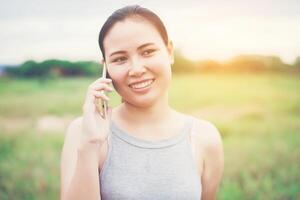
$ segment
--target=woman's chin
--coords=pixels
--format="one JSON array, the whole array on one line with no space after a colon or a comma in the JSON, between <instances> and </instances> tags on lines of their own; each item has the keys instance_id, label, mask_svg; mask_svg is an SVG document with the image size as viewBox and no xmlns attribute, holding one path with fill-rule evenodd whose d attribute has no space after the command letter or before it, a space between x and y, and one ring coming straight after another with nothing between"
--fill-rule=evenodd
<instances>
[{"instance_id":1,"label":"woman's chin","mask_svg":"<svg viewBox=\"0 0 300 200\"><path fill-rule=\"evenodd\" d=\"M156 98L146 97L137 97L137 98L125 100L124 98L124 101L136 107L143 108L152 107L157 101L157 99Z\"/></svg>"}]
</instances>

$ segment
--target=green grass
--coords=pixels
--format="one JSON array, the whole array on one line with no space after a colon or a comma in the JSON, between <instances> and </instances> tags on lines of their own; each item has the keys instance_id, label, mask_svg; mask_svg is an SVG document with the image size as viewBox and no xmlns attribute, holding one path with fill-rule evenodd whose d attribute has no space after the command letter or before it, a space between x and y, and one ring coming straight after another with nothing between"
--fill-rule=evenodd
<instances>
[{"instance_id":1,"label":"green grass","mask_svg":"<svg viewBox=\"0 0 300 200\"><path fill-rule=\"evenodd\" d=\"M170 103L176 109L213 122L221 132L223 138L225 154L225 168L223 180L218 195L218 199L300 199L300 151L299 147L300 141L300 78L296 76L280 74L234 74L220 75L205 74L201 75L174 75L170 91ZM59 195L59 161L64 135L62 130L44 133L35 128L37 121L45 116L73 117L80 116L87 86L95 80L88 78L71 78L69 79L58 79L41 82L37 80L20 80L0 79L0 199L57 199ZM112 92L110 105L114 106L119 103L120 99L117 94Z\"/></svg>"},{"instance_id":2,"label":"green grass","mask_svg":"<svg viewBox=\"0 0 300 200\"><path fill-rule=\"evenodd\" d=\"M0 199L58 199L59 184L59 156L62 145L63 136L43 135L38 135L31 133L21 133L23 134L11 135L1 135L0 159L1 163L0 168L1 175L0 176Z\"/></svg>"}]
</instances>

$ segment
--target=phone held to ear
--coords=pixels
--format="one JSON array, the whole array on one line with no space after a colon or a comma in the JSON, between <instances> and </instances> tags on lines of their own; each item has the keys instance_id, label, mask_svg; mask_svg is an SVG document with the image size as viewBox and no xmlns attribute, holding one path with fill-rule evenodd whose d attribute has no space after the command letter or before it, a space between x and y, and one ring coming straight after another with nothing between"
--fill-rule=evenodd
<instances>
[{"instance_id":1,"label":"phone held to ear","mask_svg":"<svg viewBox=\"0 0 300 200\"><path fill-rule=\"evenodd\" d=\"M97 106L97 108L99 112L103 119L106 119L108 110L108 104L107 100L101 99L101 97L98 101ZM102 74L102 78L107 78L106 75L106 65L104 61L103 65ZM101 92L104 93L105 93L103 89Z\"/></svg>"}]
</instances>

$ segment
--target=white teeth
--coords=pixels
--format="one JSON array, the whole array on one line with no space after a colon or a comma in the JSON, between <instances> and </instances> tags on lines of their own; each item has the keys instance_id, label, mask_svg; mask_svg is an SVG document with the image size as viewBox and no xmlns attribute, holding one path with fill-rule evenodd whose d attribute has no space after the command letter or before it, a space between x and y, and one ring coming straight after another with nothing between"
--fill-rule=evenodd
<instances>
[{"instance_id":1,"label":"white teeth","mask_svg":"<svg viewBox=\"0 0 300 200\"><path fill-rule=\"evenodd\" d=\"M147 80L149 81L145 81L143 82L130 85L132 88L137 89L143 88L148 86L154 81L152 80Z\"/></svg>"}]
</instances>

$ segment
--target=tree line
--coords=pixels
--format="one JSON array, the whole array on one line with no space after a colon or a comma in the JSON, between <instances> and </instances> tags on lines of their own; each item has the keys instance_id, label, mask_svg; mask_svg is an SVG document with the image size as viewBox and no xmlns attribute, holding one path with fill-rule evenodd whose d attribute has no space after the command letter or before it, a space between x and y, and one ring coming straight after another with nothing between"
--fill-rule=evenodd
<instances>
[{"instance_id":1,"label":"tree line","mask_svg":"<svg viewBox=\"0 0 300 200\"><path fill-rule=\"evenodd\" d=\"M209 59L205 60L193 61L189 60L182 56L183 55L175 51L175 60L173 68L174 72L182 73L186 72L201 73L209 72L218 73L236 73L234 72L241 73L245 72L248 73L277 72L300 73L300 55L293 64L286 64L277 56L250 55L241 55L234 57L231 59L223 62L219 62L215 60Z\"/></svg>"},{"instance_id":2,"label":"tree line","mask_svg":"<svg viewBox=\"0 0 300 200\"><path fill-rule=\"evenodd\" d=\"M300 73L300 57L297 58L294 64L290 65L285 63L277 56L247 55L239 55L225 62L218 62L214 60L208 60L192 61L184 57L180 52L176 51L175 54L175 61L172 67L173 73L219 73L236 72L241 73L245 72L250 73L273 72L283 72ZM50 59L52 60L46 60L42 62L38 62L31 60L27 61L16 67L4 67L2 75L10 77L31 77L46 78L61 77L84 76L99 76L102 70L102 64L92 61L73 62L62 60Z\"/></svg>"},{"instance_id":3,"label":"tree line","mask_svg":"<svg viewBox=\"0 0 300 200\"><path fill-rule=\"evenodd\" d=\"M99 64L93 61L87 61L73 62L62 60L52 59L50 60L46 60L42 62L38 62L31 60L27 61L23 63L19 66L9 67L4 68L4 75L11 77L25 77L32 78L30 77L49 78L61 77L80 76L95 76L100 73Z\"/></svg>"}]
</instances>

